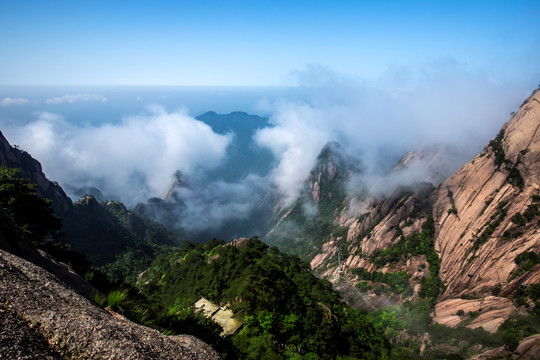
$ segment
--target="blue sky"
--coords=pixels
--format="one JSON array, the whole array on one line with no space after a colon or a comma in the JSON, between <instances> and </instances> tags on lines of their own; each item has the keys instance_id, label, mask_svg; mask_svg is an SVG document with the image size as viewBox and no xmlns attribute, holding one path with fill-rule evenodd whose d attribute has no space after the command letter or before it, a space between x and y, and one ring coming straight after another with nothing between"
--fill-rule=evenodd
<instances>
[{"instance_id":1,"label":"blue sky","mask_svg":"<svg viewBox=\"0 0 540 360\"><path fill-rule=\"evenodd\" d=\"M0 85L245 85L266 86L293 85L298 81L294 74L312 66L321 67L357 80L376 80L384 77L390 72L417 71L429 63L451 61L470 72L506 83L535 86L540 80L540 1L278 1L39 1L1 0L0 8Z\"/></svg>"}]
</instances>

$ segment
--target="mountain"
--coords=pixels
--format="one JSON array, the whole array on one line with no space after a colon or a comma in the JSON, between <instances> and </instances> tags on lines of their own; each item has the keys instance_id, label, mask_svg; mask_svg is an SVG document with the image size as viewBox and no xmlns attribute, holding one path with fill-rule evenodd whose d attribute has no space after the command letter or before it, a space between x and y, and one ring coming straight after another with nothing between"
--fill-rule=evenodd
<instances>
[{"instance_id":1,"label":"mountain","mask_svg":"<svg viewBox=\"0 0 540 360\"><path fill-rule=\"evenodd\" d=\"M99 203L92 195L86 195L81 198L63 218L63 230L66 235L66 240L73 250L84 254L94 267L98 268L108 275L110 279L134 284L139 273L145 270L158 255L168 252L181 243L177 235L168 231L161 225L129 210L122 203L115 201L106 201Z\"/></svg>"},{"instance_id":2,"label":"mountain","mask_svg":"<svg viewBox=\"0 0 540 360\"><path fill-rule=\"evenodd\" d=\"M484 298L494 292L502 295L500 307L508 314L515 309L505 298L515 296L517 291L538 283L540 279L540 268L538 260L540 241L540 133L540 92L535 92L523 102L520 109L501 129L499 133L482 152L442 184L433 195L433 216L436 230L435 246L441 257L441 278L447 285L446 291L442 294L440 308L444 307L451 299L465 295ZM453 321L444 317L441 321ZM519 300L516 305L522 305Z\"/></svg>"},{"instance_id":3,"label":"mountain","mask_svg":"<svg viewBox=\"0 0 540 360\"><path fill-rule=\"evenodd\" d=\"M39 197L35 187L29 180L19 177L19 170L0 168L0 318L2 322L0 329L0 356L8 358L40 359L89 358L120 359L128 358L141 359L154 358L158 359L185 358L218 359L218 355L209 346L190 336L166 337L157 331L134 323L118 313L120 312L143 323L150 312L142 306L145 300L128 297L127 290L109 292L107 299L109 307L104 309L93 304L88 298L99 299L105 287L93 288L81 275L95 283L104 283L97 272L89 267L83 255L71 252L59 238L60 220L54 215L49 202Z\"/></svg>"},{"instance_id":4,"label":"mountain","mask_svg":"<svg viewBox=\"0 0 540 360\"><path fill-rule=\"evenodd\" d=\"M263 240L295 255L286 254L255 239L237 240L230 244L215 240L204 244L187 243L176 249L178 239L144 216L144 205L133 212L114 201L99 202L89 194L73 205L59 186L45 177L38 162L0 137L0 159L19 168L21 176L36 182L39 195L51 198L53 206L64 222L63 235L58 220L44 202L39 202L28 182L15 176L12 170L1 169L0 247L12 254L0 252L2 279L9 279L0 289L12 293L0 295L1 318L51 358L68 348L49 348L49 334L63 332L46 317L61 314L62 305L51 304L52 314L30 293L40 294L41 298L62 298L61 291L47 292L58 282L87 295L93 290L73 270L91 277L83 258L64 249L62 239L87 255L113 278L135 282L136 274L152 264L138 279L139 293L133 303L150 301L159 319L152 324L167 329L189 329L220 348L220 352L243 357L325 356L331 354L358 356L387 353L391 358L538 358L540 344L540 92L536 90L481 152L452 175L444 149L415 149L403 157L392 170L374 179L366 174L361 162L349 156L341 145L331 142L322 149L297 201L284 207L275 193L259 194L253 201L261 200L261 219L273 209L273 227ZM230 337L222 339L214 322L193 311L192 303L201 296L233 313L245 326ZM22 290L30 307L2 305L15 301L11 283ZM179 180L169 195L182 206L181 187L198 185ZM170 200L154 200L165 213L175 209ZM33 270L13 256L24 258L45 270ZM15 343L9 331L3 331L0 338ZM227 132L230 128L216 121L216 130ZM88 310L98 322L107 321L92 310ZM255 130L259 120L255 120L243 136ZM351 308L341 303L337 289ZM137 307L140 316L147 308ZM366 310L366 316L352 308ZM23 282L35 278L33 285Z\"/></svg>"},{"instance_id":5,"label":"mountain","mask_svg":"<svg viewBox=\"0 0 540 360\"><path fill-rule=\"evenodd\" d=\"M234 137L227 150L227 154L225 162L216 168L211 170L206 174L208 179L221 179L228 182L240 181L250 174L254 174L262 176L266 175L272 167L274 160L273 156L270 150L259 146L254 140L253 136L257 130L269 126L268 119L256 115L252 115L239 111L226 114L218 114L212 111L210 111L196 117L196 119L205 123L211 127L213 131L219 134L233 134Z\"/></svg>"},{"instance_id":6,"label":"mountain","mask_svg":"<svg viewBox=\"0 0 540 360\"><path fill-rule=\"evenodd\" d=\"M305 189L298 202L283 210L273 229L264 239L284 249L290 249L307 261L318 275L331 281L351 305L371 311L370 317L402 350L427 355L456 353L466 356L506 344L506 351L515 349L522 338L540 332L539 322L540 304L540 181L540 94L537 89L502 128L498 135L471 161L439 184L445 166L438 166L441 156L439 151L414 151L405 156L383 180L371 188L359 177L330 184L352 190L325 204L318 204L315 199L322 199L316 179L325 179L325 169L319 162L307 177ZM428 164L423 181L401 186L403 178L419 159ZM309 208L317 221L305 226L305 209L306 199L316 206ZM414 339L421 347L410 347L402 336L403 331ZM379 191L389 184L394 184L394 190ZM444 343L456 343L453 348L444 348ZM339 271L338 254L343 271ZM292 223L296 226L283 226Z\"/></svg>"}]
</instances>

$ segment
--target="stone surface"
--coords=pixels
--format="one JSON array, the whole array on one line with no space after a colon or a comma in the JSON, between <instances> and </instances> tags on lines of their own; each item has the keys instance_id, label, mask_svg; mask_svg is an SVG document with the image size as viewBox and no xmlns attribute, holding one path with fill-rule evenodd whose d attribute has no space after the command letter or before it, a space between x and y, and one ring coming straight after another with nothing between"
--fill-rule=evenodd
<instances>
[{"instance_id":1,"label":"stone surface","mask_svg":"<svg viewBox=\"0 0 540 360\"><path fill-rule=\"evenodd\" d=\"M168 337L155 330L136 324L120 317L114 317L106 311L97 307L86 298L74 291L52 274L42 268L0 249L0 309L3 317L8 319L12 336L7 343L19 344L19 351L15 356L23 358L60 358L95 359L219 359L218 354L208 345L190 336L183 336ZM2 341L0 352L10 358L15 352L5 348ZM3 330L1 337L7 332Z\"/></svg>"},{"instance_id":2,"label":"stone surface","mask_svg":"<svg viewBox=\"0 0 540 360\"><path fill-rule=\"evenodd\" d=\"M473 328L481 327L490 332L495 333L500 325L509 317L512 312L517 310L510 300L502 297L489 296L485 298L474 300L454 299L450 299L437 303L435 310L435 314L434 321L447 326L455 327L468 317L468 312L474 312L480 314L466 327ZM464 312L465 316L461 317L456 314L461 310Z\"/></svg>"},{"instance_id":3,"label":"stone surface","mask_svg":"<svg viewBox=\"0 0 540 360\"><path fill-rule=\"evenodd\" d=\"M534 335L529 337L522 340L514 352L512 359L535 360L540 359L540 335Z\"/></svg>"},{"instance_id":4,"label":"stone surface","mask_svg":"<svg viewBox=\"0 0 540 360\"><path fill-rule=\"evenodd\" d=\"M455 297L464 294L487 295L496 284L503 285L503 291L516 284L509 275L517 268L514 260L516 256L526 251L538 251L540 247L540 230L536 224L536 219L521 229L522 234L511 239L503 240L503 234L513 226L511 218L518 212L523 213L531 203L532 196L537 195L540 188L540 91L527 100L509 122L503 126L505 133L502 144L508 164L497 168L493 149L489 146L461 169L443 183L433 195L434 204L433 215L436 230L435 245L441 259L441 278L448 286L443 298ZM514 166L519 170L524 180L523 190L507 181L509 174L507 167ZM476 239L491 226L493 231L483 244L475 248ZM448 212L451 207L448 191L453 193L457 216ZM499 215L502 208L507 214L501 217L501 223L496 225L493 219ZM536 279L538 270L533 270L531 276Z\"/></svg>"},{"instance_id":5,"label":"stone surface","mask_svg":"<svg viewBox=\"0 0 540 360\"><path fill-rule=\"evenodd\" d=\"M540 249L540 217L536 215L524 225L519 225L519 231L509 236L507 231L517 228L511 218L518 213L523 214L533 202L533 197L540 195L540 92L536 91L524 101L521 107L502 128L504 135L500 140L500 147L504 152L502 161L494 149L495 139L479 154L435 188L398 189L393 195L380 198L363 195L348 196L340 213L336 215L335 224L348 228L346 242L347 257L343 259L344 277L337 274L336 247L344 247L342 239L333 237L326 240L321 249L310 261L315 272L331 281L349 303L368 309L393 303L397 300L383 296L378 300L370 294L361 294L354 286L359 280L350 270L357 268L384 272L405 270L408 274L414 293L411 299L416 299L421 288L420 280L429 274L428 266L422 267L423 260L416 258L389 264L378 270L369 257L396 243L402 235L406 237L421 231L423 222L431 215L435 225L434 244L441 261L439 276L447 288L438 300L436 321L455 327L462 320L454 314L459 310L476 311L481 307L484 311L467 326L482 327L493 332L516 309L510 298L518 287L540 282L540 264L518 276L518 266L514 261L518 255L529 251L538 253ZM397 169L409 166L422 157L421 153L413 151L398 164ZM434 165L441 157L434 152L428 165ZM500 287L499 298L491 296L494 289ZM481 300L461 300L462 296ZM523 181L520 185L518 171Z\"/></svg>"}]
</instances>

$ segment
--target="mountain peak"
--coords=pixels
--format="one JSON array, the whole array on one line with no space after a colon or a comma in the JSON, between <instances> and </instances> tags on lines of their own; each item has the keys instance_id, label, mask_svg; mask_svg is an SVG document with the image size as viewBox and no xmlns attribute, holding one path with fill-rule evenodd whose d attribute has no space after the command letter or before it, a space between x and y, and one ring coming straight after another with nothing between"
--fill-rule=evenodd
<instances>
[{"instance_id":1,"label":"mountain peak","mask_svg":"<svg viewBox=\"0 0 540 360\"><path fill-rule=\"evenodd\" d=\"M306 180L306 184L311 192L313 201L318 204L322 196L326 196L330 200L334 197L333 193L339 190L343 191L342 187L352 174L360 172L360 161L346 154L343 146L336 142L328 142L323 148L317 158L316 164L310 172Z\"/></svg>"},{"instance_id":2,"label":"mountain peak","mask_svg":"<svg viewBox=\"0 0 540 360\"><path fill-rule=\"evenodd\" d=\"M319 155L318 154L318 159L325 158L335 155L341 156L344 154L345 150L343 146L339 143L334 141L330 141L323 147Z\"/></svg>"}]
</instances>

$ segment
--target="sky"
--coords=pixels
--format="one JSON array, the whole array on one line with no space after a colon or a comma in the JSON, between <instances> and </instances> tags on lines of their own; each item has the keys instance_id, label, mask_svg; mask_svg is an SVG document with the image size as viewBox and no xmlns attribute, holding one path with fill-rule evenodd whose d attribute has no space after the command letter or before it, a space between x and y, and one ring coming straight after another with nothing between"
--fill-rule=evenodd
<instances>
[{"instance_id":1,"label":"sky","mask_svg":"<svg viewBox=\"0 0 540 360\"><path fill-rule=\"evenodd\" d=\"M319 1L315 0L273 1L65 1L1 0L0 5L0 85L175 85L270 86L298 85L298 73L315 66L322 66L359 81L375 81L393 71L419 68L429 63L450 59L469 71L478 72L504 82L533 84L540 76L540 1Z\"/></svg>"}]
</instances>

